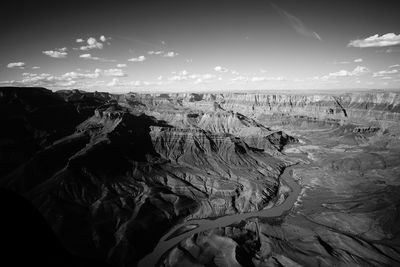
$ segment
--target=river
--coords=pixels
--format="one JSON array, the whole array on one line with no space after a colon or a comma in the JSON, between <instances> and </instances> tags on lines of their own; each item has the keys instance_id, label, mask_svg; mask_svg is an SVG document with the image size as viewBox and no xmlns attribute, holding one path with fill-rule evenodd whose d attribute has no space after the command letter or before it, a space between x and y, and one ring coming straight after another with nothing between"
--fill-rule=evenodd
<instances>
[{"instance_id":1,"label":"river","mask_svg":"<svg viewBox=\"0 0 400 267\"><path fill-rule=\"evenodd\" d=\"M240 222L240 221L254 217L278 217L289 211L293 206L297 199L301 191L301 187L293 178L290 171L294 168L296 168L296 164L286 168L279 179L283 179L291 189L289 196L279 205L271 208L253 212L239 214L229 215L213 219L207 219L189 220L172 228L169 232L162 237L153 251L140 261L138 265L140 267L146 267L155 266L163 254L183 240L196 233L202 232L210 229L224 227ZM188 231L176 236L175 234L177 230L182 228L187 226Z\"/></svg>"}]
</instances>

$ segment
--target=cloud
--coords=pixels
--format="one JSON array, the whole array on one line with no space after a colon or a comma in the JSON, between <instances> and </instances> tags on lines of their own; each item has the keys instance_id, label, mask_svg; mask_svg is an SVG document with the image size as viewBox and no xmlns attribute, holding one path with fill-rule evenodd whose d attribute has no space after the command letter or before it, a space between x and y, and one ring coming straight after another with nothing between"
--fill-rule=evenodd
<instances>
[{"instance_id":1,"label":"cloud","mask_svg":"<svg viewBox=\"0 0 400 267\"><path fill-rule=\"evenodd\" d=\"M10 62L12 63L8 63L7 68L15 68L24 69L26 65L26 63L24 62Z\"/></svg>"},{"instance_id":2,"label":"cloud","mask_svg":"<svg viewBox=\"0 0 400 267\"><path fill-rule=\"evenodd\" d=\"M345 64L350 64L350 62L348 61L334 61L333 64L337 65L340 64L338 65Z\"/></svg>"},{"instance_id":3,"label":"cloud","mask_svg":"<svg viewBox=\"0 0 400 267\"><path fill-rule=\"evenodd\" d=\"M62 77L68 79L66 80L75 79L94 79L100 77L100 72L102 72L98 69L95 69L97 70L93 73L85 73L69 72L62 75Z\"/></svg>"},{"instance_id":4,"label":"cloud","mask_svg":"<svg viewBox=\"0 0 400 267\"><path fill-rule=\"evenodd\" d=\"M105 76L118 77L123 77L127 76L123 71L122 69L107 69L109 70L104 70L103 73Z\"/></svg>"},{"instance_id":5,"label":"cloud","mask_svg":"<svg viewBox=\"0 0 400 267\"><path fill-rule=\"evenodd\" d=\"M107 84L109 86L115 86L119 85L119 79L117 78L113 78L112 81Z\"/></svg>"},{"instance_id":6,"label":"cloud","mask_svg":"<svg viewBox=\"0 0 400 267\"><path fill-rule=\"evenodd\" d=\"M78 57L86 59L93 59L97 57L92 57L92 55L90 54L82 54Z\"/></svg>"},{"instance_id":7,"label":"cloud","mask_svg":"<svg viewBox=\"0 0 400 267\"><path fill-rule=\"evenodd\" d=\"M14 82L17 84L23 86L34 86L57 87L67 88L72 86L79 87L84 87L91 86L98 83L96 79L102 76L121 76L121 74L114 70L105 70L97 69L93 72L76 72L74 71L65 73L57 76L46 73L37 74L33 73L22 73L22 80ZM90 83L86 83L89 81L90 79Z\"/></svg>"},{"instance_id":8,"label":"cloud","mask_svg":"<svg viewBox=\"0 0 400 267\"><path fill-rule=\"evenodd\" d=\"M104 42L108 41L112 39L111 37L107 37L103 35L101 35L99 39L100 39L101 42L106 43Z\"/></svg>"},{"instance_id":9,"label":"cloud","mask_svg":"<svg viewBox=\"0 0 400 267\"><path fill-rule=\"evenodd\" d=\"M23 78L20 82L19 80L18 83L27 86L39 86L56 87L60 87L69 86L76 83L76 81L71 77L65 76L54 76L50 74L46 73L39 74L29 73L24 73Z\"/></svg>"},{"instance_id":10,"label":"cloud","mask_svg":"<svg viewBox=\"0 0 400 267\"><path fill-rule=\"evenodd\" d=\"M251 80L253 82L257 82L266 81L267 79L267 77L252 77Z\"/></svg>"},{"instance_id":11,"label":"cloud","mask_svg":"<svg viewBox=\"0 0 400 267\"><path fill-rule=\"evenodd\" d=\"M127 64L117 64L118 69L119 68L122 68L127 67Z\"/></svg>"},{"instance_id":12,"label":"cloud","mask_svg":"<svg viewBox=\"0 0 400 267\"><path fill-rule=\"evenodd\" d=\"M118 87L122 88L127 87L137 87L147 85L159 85L162 83L158 82L156 83L150 82L137 80L135 81L121 81L117 78L113 78L107 85L107 86L114 87Z\"/></svg>"},{"instance_id":13,"label":"cloud","mask_svg":"<svg viewBox=\"0 0 400 267\"><path fill-rule=\"evenodd\" d=\"M140 56L136 58L132 58L128 59L128 61L135 62L142 62L146 60L146 57L142 55L143 56Z\"/></svg>"},{"instance_id":14,"label":"cloud","mask_svg":"<svg viewBox=\"0 0 400 267\"><path fill-rule=\"evenodd\" d=\"M189 82L195 84L208 83L216 79L217 77L216 75L208 73L202 74L190 74L187 70L183 70L178 72L173 72L174 76L168 77L167 80L171 82L175 81L184 82ZM163 78L161 77L159 80Z\"/></svg>"},{"instance_id":15,"label":"cloud","mask_svg":"<svg viewBox=\"0 0 400 267\"><path fill-rule=\"evenodd\" d=\"M271 4L277 11L281 16L285 18L293 29L298 33L304 36L309 37L322 41L322 39L316 32L311 30L307 28L303 22L298 18L279 7L271 3Z\"/></svg>"},{"instance_id":16,"label":"cloud","mask_svg":"<svg viewBox=\"0 0 400 267\"><path fill-rule=\"evenodd\" d=\"M38 66L33 66L32 68L33 70L40 69L40 67Z\"/></svg>"},{"instance_id":17,"label":"cloud","mask_svg":"<svg viewBox=\"0 0 400 267\"><path fill-rule=\"evenodd\" d=\"M234 82L241 81L247 81L250 79L248 77L244 76L238 76L232 79L230 80Z\"/></svg>"},{"instance_id":18,"label":"cloud","mask_svg":"<svg viewBox=\"0 0 400 267\"><path fill-rule=\"evenodd\" d=\"M370 72L369 69L363 66L356 66L353 71L341 70L337 72L331 73L320 78L325 80L327 79L341 77L359 76L364 74ZM315 78L319 79L318 77Z\"/></svg>"},{"instance_id":19,"label":"cloud","mask_svg":"<svg viewBox=\"0 0 400 267\"><path fill-rule=\"evenodd\" d=\"M88 87L97 85L102 84L103 86L105 82L96 80L101 77L123 77L128 76L120 69L108 69L104 70L100 69L96 69L92 72L78 72L74 71L65 73L57 76L46 73L39 74L31 73L22 73L22 80L16 82L16 84L27 86L36 86L57 87L61 87L66 88L71 86L80 87Z\"/></svg>"},{"instance_id":20,"label":"cloud","mask_svg":"<svg viewBox=\"0 0 400 267\"><path fill-rule=\"evenodd\" d=\"M79 72L75 71L69 72L59 75L54 75L47 73L43 73L39 74L26 72L22 74L21 80L7 81L0 82L0 84L5 84L17 86L36 86L59 89L88 88L104 88L107 82L99 78L106 77L117 78L127 76L121 69L108 69L104 70L100 69L96 69L93 71L81 71ZM158 83L147 82L143 81L124 82L118 81L119 84L130 86L158 84ZM115 85L117 81L114 81Z\"/></svg>"},{"instance_id":21,"label":"cloud","mask_svg":"<svg viewBox=\"0 0 400 267\"><path fill-rule=\"evenodd\" d=\"M10 86L16 84L16 81L14 80L8 80L4 81L0 81L0 85L9 85Z\"/></svg>"},{"instance_id":22,"label":"cloud","mask_svg":"<svg viewBox=\"0 0 400 267\"><path fill-rule=\"evenodd\" d=\"M278 77L267 77L263 76L259 77L255 76L257 77L253 77L249 80L253 82L271 81L282 81L286 79L280 76Z\"/></svg>"},{"instance_id":23,"label":"cloud","mask_svg":"<svg viewBox=\"0 0 400 267\"><path fill-rule=\"evenodd\" d=\"M356 47L360 48L373 47L381 47L392 46L400 44L400 34L398 35L397 35L393 33L388 33L381 36L377 34L371 36L364 39L353 40L349 42L348 47Z\"/></svg>"},{"instance_id":24,"label":"cloud","mask_svg":"<svg viewBox=\"0 0 400 267\"><path fill-rule=\"evenodd\" d=\"M42 53L49 56L53 58L64 58L69 54L65 51L67 51L67 48L65 47L61 48L57 48L54 50L52 50L42 51Z\"/></svg>"},{"instance_id":25,"label":"cloud","mask_svg":"<svg viewBox=\"0 0 400 267\"><path fill-rule=\"evenodd\" d=\"M75 40L77 41L75 42L79 43L83 43L85 41L83 39L79 38Z\"/></svg>"},{"instance_id":26,"label":"cloud","mask_svg":"<svg viewBox=\"0 0 400 267\"><path fill-rule=\"evenodd\" d=\"M214 70L217 72L224 73L228 72L228 69L221 66L218 66L214 67Z\"/></svg>"},{"instance_id":27,"label":"cloud","mask_svg":"<svg viewBox=\"0 0 400 267\"><path fill-rule=\"evenodd\" d=\"M188 80L200 78L200 75L196 74L190 74L189 76L189 72L185 70L181 70L183 71L175 72L171 72L175 75L168 78L168 80L173 81L186 81Z\"/></svg>"},{"instance_id":28,"label":"cloud","mask_svg":"<svg viewBox=\"0 0 400 267\"><path fill-rule=\"evenodd\" d=\"M363 66L357 66L352 72L352 74L357 76L360 75L364 74L369 72L369 69Z\"/></svg>"},{"instance_id":29,"label":"cloud","mask_svg":"<svg viewBox=\"0 0 400 267\"><path fill-rule=\"evenodd\" d=\"M87 51L87 50L96 49L101 49L103 48L103 44L102 43L97 41L96 38L92 37L89 37L87 40L87 45L83 46L80 47L80 50Z\"/></svg>"},{"instance_id":30,"label":"cloud","mask_svg":"<svg viewBox=\"0 0 400 267\"><path fill-rule=\"evenodd\" d=\"M380 77L388 75L400 73L399 72L397 69L393 69L391 70L384 70L376 72L373 73L373 77Z\"/></svg>"},{"instance_id":31,"label":"cloud","mask_svg":"<svg viewBox=\"0 0 400 267\"><path fill-rule=\"evenodd\" d=\"M185 81L189 79L189 77L182 75L176 75L169 77L168 80L173 81Z\"/></svg>"},{"instance_id":32,"label":"cloud","mask_svg":"<svg viewBox=\"0 0 400 267\"><path fill-rule=\"evenodd\" d=\"M165 52L161 50L159 51L148 51L147 53L151 55L155 54L153 55L159 55L164 53Z\"/></svg>"},{"instance_id":33,"label":"cloud","mask_svg":"<svg viewBox=\"0 0 400 267\"><path fill-rule=\"evenodd\" d=\"M346 70L340 70L340 71L332 73L328 73L330 74L327 76L332 77L339 77L348 76L352 76L352 73Z\"/></svg>"},{"instance_id":34,"label":"cloud","mask_svg":"<svg viewBox=\"0 0 400 267\"><path fill-rule=\"evenodd\" d=\"M169 58L175 57L179 54L178 53L171 51L166 53L162 56L165 57L171 57Z\"/></svg>"},{"instance_id":35,"label":"cloud","mask_svg":"<svg viewBox=\"0 0 400 267\"><path fill-rule=\"evenodd\" d=\"M359 58L357 59L355 59L354 62L358 63L363 62L363 59Z\"/></svg>"},{"instance_id":36,"label":"cloud","mask_svg":"<svg viewBox=\"0 0 400 267\"><path fill-rule=\"evenodd\" d=\"M26 84L33 84L35 85L40 82L50 81L54 80L54 76L51 75L47 73L38 74L28 73L24 73L23 76L23 80L22 78L21 83Z\"/></svg>"},{"instance_id":37,"label":"cloud","mask_svg":"<svg viewBox=\"0 0 400 267\"><path fill-rule=\"evenodd\" d=\"M78 57L85 59L87 59L94 60L104 62L115 62L115 60L107 59L93 56L90 54L82 54Z\"/></svg>"},{"instance_id":38,"label":"cloud","mask_svg":"<svg viewBox=\"0 0 400 267\"><path fill-rule=\"evenodd\" d=\"M162 50L157 50L159 51L148 51L147 53L150 55L162 55L164 57L171 57L169 58L175 57L179 55L178 53L172 51L166 52Z\"/></svg>"},{"instance_id":39,"label":"cloud","mask_svg":"<svg viewBox=\"0 0 400 267\"><path fill-rule=\"evenodd\" d=\"M400 67L400 64L395 64L388 67L389 68L396 68Z\"/></svg>"},{"instance_id":40,"label":"cloud","mask_svg":"<svg viewBox=\"0 0 400 267\"><path fill-rule=\"evenodd\" d=\"M189 76L190 79L192 79L194 84L210 83L211 82L215 81L216 77L217 79L216 75L207 73L205 74L194 74Z\"/></svg>"}]
</instances>

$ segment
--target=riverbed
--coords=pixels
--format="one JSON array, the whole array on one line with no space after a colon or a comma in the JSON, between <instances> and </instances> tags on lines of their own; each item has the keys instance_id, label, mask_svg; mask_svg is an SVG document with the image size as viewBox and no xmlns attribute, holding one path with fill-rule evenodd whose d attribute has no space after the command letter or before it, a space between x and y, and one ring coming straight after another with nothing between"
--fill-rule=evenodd
<instances>
[{"instance_id":1,"label":"riverbed","mask_svg":"<svg viewBox=\"0 0 400 267\"><path fill-rule=\"evenodd\" d=\"M301 186L293 179L291 170L297 167L297 165L293 165L286 168L279 178L283 179L291 189L291 191L286 199L281 204L268 209L252 212L225 216L214 219L207 219L189 220L172 228L172 229L161 238L154 250L139 262L138 267L144 267L155 266L163 254L183 240L196 233L202 232L214 228L225 227L238 222L255 217L269 218L274 217L278 217L290 211L297 199L301 191ZM179 235L175 233L181 229L187 229Z\"/></svg>"}]
</instances>

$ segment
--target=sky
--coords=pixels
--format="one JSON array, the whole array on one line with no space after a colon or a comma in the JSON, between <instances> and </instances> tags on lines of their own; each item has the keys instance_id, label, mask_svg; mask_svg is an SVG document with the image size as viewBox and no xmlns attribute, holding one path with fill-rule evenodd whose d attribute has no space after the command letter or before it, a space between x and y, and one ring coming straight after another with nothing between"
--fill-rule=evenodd
<instances>
[{"instance_id":1,"label":"sky","mask_svg":"<svg viewBox=\"0 0 400 267\"><path fill-rule=\"evenodd\" d=\"M0 86L42 86L53 90L78 89L93 91L127 92L146 91L277 90L318 89L400 89L400 6L397 0L230 0L112 1L74 1L39 1L4 0L2 6L2 15L0 19Z\"/></svg>"}]
</instances>

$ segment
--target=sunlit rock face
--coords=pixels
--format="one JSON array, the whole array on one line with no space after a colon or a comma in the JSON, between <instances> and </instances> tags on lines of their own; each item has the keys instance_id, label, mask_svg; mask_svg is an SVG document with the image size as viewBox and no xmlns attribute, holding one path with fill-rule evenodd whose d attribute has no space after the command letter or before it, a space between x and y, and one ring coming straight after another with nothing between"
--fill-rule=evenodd
<instances>
[{"instance_id":1,"label":"sunlit rock face","mask_svg":"<svg viewBox=\"0 0 400 267\"><path fill-rule=\"evenodd\" d=\"M315 94L309 93L305 95L299 94L268 94L264 93L200 94L195 97L191 94L170 95L173 97L177 97L189 102L189 105L206 106L212 107L215 102L221 107L227 110L234 110L248 116L252 115L254 116L278 114L289 114L293 116L303 116L320 120L337 120L345 123L354 122L397 122L400 118L400 97L398 93L382 92L377 92L373 93L348 93L332 95L333 94Z\"/></svg>"},{"instance_id":2,"label":"sunlit rock face","mask_svg":"<svg viewBox=\"0 0 400 267\"><path fill-rule=\"evenodd\" d=\"M304 155L309 164L296 169L293 173L305 188L290 216L271 220L249 221L227 228L213 230L183 241L163 257L165 266L178 266L182 263L224 266L263 266L331 264L390 265L397 261L397 228L388 226L397 222L398 188L400 146L399 133L400 96L394 93L292 94L243 93L239 94L129 94L88 93L80 90L52 92L42 88L1 88L0 95L3 125L10 125L1 135L1 167L1 185L24 195L40 210L66 248L76 254L109 262L121 266L134 265L154 248L161 236L179 222L256 211L270 207L282 201L285 187L279 177L285 168L295 162L297 153ZM360 259L379 245L379 260ZM365 200L367 195L374 196L371 203ZM203 260L193 261L198 255Z\"/></svg>"},{"instance_id":3,"label":"sunlit rock face","mask_svg":"<svg viewBox=\"0 0 400 267\"><path fill-rule=\"evenodd\" d=\"M292 211L292 215L284 218L263 218L248 220L230 227L218 228L196 234L182 241L164 256L160 263L164 266L178 266L182 263L198 266L216 265L221 266L367 266L396 266L400 263L399 208L400 173L399 106L399 95L394 93L352 93L354 94L313 96L307 95L271 95L243 94L218 95L211 101L217 101L222 109L235 110L273 129L280 129L289 133L299 139L299 144L288 148L284 148L283 153L296 157L306 155L310 164L297 167L292 174L304 188ZM196 106L207 109L206 95Z\"/></svg>"}]
</instances>

